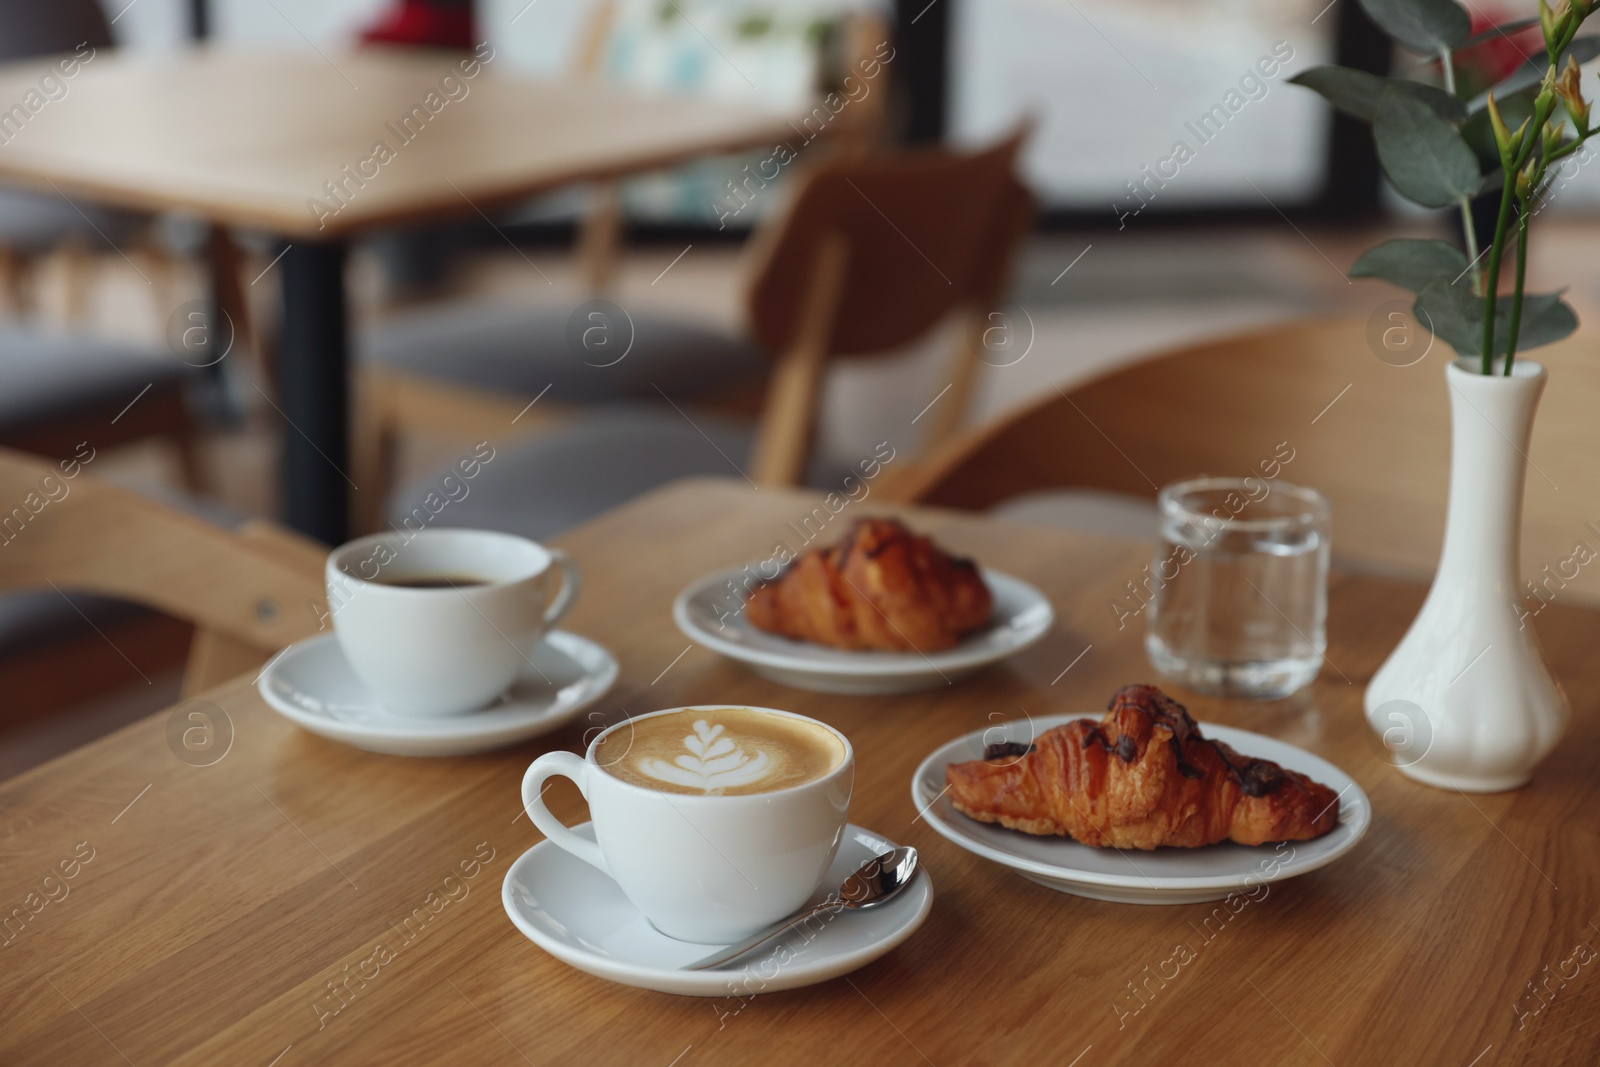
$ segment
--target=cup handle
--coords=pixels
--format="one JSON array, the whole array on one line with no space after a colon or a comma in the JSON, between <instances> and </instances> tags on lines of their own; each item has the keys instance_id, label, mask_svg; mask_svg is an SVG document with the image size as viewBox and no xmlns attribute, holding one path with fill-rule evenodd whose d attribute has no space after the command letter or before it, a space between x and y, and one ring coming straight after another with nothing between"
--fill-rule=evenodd
<instances>
[{"instance_id":1,"label":"cup handle","mask_svg":"<svg viewBox=\"0 0 1600 1067\"><path fill-rule=\"evenodd\" d=\"M556 548L546 548L553 563L561 569L563 578L561 589L546 610L544 617L544 627L546 632L554 628L570 610L581 587L581 576L578 567L563 550Z\"/></svg>"},{"instance_id":2,"label":"cup handle","mask_svg":"<svg viewBox=\"0 0 1600 1067\"><path fill-rule=\"evenodd\" d=\"M538 757L528 768L522 783L522 797L526 813L537 828L556 846L587 862L609 875L609 871L597 844L575 833L552 814L544 804L541 793L544 783L551 777L564 776L573 780L587 801L587 776L593 768L582 758L566 751L553 751Z\"/></svg>"}]
</instances>

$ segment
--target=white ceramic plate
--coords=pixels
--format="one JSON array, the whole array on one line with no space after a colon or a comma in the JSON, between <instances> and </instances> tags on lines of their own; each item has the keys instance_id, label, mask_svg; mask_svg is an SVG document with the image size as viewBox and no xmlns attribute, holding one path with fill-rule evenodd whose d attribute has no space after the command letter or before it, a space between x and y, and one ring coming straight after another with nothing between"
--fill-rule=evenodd
<instances>
[{"instance_id":1,"label":"white ceramic plate","mask_svg":"<svg viewBox=\"0 0 1600 1067\"><path fill-rule=\"evenodd\" d=\"M256 685L270 707L310 732L369 751L402 756L453 756L494 750L557 729L609 691L618 674L618 665L607 649L581 636L558 630L547 633L531 654L532 662L498 703L483 710L450 717L418 718L393 715L380 708L347 664L333 633L321 634L293 644L267 665Z\"/></svg>"},{"instance_id":2,"label":"white ceramic plate","mask_svg":"<svg viewBox=\"0 0 1600 1067\"><path fill-rule=\"evenodd\" d=\"M913 691L943 685L1023 650L1044 636L1053 624L1054 611L1045 595L1021 580L987 568L980 569L994 600L992 623L951 650L926 654L850 651L789 639L751 627L742 610L729 614L728 582L744 576L748 568L735 568L700 578L680 593L673 604L673 618L682 632L696 643L750 666L756 673L785 685L809 690L853 694L883 694Z\"/></svg>"},{"instance_id":3,"label":"white ceramic plate","mask_svg":"<svg viewBox=\"0 0 1600 1067\"><path fill-rule=\"evenodd\" d=\"M508 870L502 888L503 907L518 929L548 953L580 970L617 983L681 995L709 997L743 997L815 984L857 969L889 952L917 930L931 909L933 892L926 869L894 900L871 910L834 914L809 942L797 933L787 942L794 956L781 965L773 955L777 946L740 963L716 970L692 972L679 969L710 954L719 947L679 941L657 932L624 896L610 877L545 840L522 854ZM851 823L813 902L819 902L865 862L898 846L894 842ZM592 824L584 823L572 829L592 840Z\"/></svg>"},{"instance_id":4,"label":"white ceramic plate","mask_svg":"<svg viewBox=\"0 0 1600 1067\"><path fill-rule=\"evenodd\" d=\"M1211 723L1199 724L1204 735L1227 743L1243 755L1270 760L1331 787L1340 796L1340 817L1335 829L1315 840L1249 847L1227 842L1195 849L1163 848L1151 851L1090 847L1065 838L1035 836L972 820L958 812L944 794L946 765L981 758L986 745L999 742L1031 743L1043 731L1086 716L1061 715L1030 720L1016 720L957 738L935 750L919 765L912 782L912 801L937 832L960 847L1011 868L1042 885L1080 896L1125 903L1180 904L1212 900L1315 870L1348 852L1369 829L1371 803L1358 784L1334 765L1293 745L1247 731Z\"/></svg>"}]
</instances>

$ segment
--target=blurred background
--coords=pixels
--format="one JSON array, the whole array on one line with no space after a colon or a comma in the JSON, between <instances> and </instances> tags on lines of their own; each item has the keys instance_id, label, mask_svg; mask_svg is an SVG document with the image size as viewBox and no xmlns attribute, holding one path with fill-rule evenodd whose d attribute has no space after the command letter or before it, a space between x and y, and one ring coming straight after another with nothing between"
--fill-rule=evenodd
<instances>
[{"instance_id":1,"label":"blurred background","mask_svg":"<svg viewBox=\"0 0 1600 1067\"><path fill-rule=\"evenodd\" d=\"M593 79L633 92L801 111L826 92L846 93L854 150L988 146L1030 123L1017 168L1037 207L983 339L984 355L955 429L983 425L1038 398L1167 347L1310 315L1371 316L1403 293L1343 274L1358 252L1396 231L1452 237L1452 219L1407 208L1385 188L1367 131L1287 79L1308 66L1332 62L1382 73L1403 62L1352 0L911 0L886 4L755 0L101 0L98 10L115 51L157 59L198 47L335 57L360 48L493 49L492 75ZM493 347L492 322L525 340L535 320L561 333L580 304L603 298L638 322L670 315L692 346L727 345L729 367L739 364L751 238L781 215L795 166L748 198L744 178L770 151L708 157L664 172L569 188L457 220L365 234L352 242L346 270L351 346L360 367L353 457L378 473L384 497L352 520L356 533L403 516L447 464L484 437L481 421L495 414L497 447L600 423L611 408L560 395L529 409L538 389L498 388L491 373L423 384L428 356L468 333ZM149 433L97 451L93 472L224 524L282 515L279 449L290 429L272 398L282 310L278 238L171 212L132 221L26 192L0 203L0 296L17 335L106 345L105 352L179 352L174 310L217 303L228 311L226 356L185 379L183 433ZM28 594L0 599L0 778L176 700L189 637L185 625L89 598ZM908 345L827 368L807 481L816 486L887 439L913 457L926 443L960 322L948 321ZM1533 290L1560 280L1588 330L1600 319L1600 263L1587 251L1600 227L1600 169L1574 165L1551 200L1529 270ZM619 399L732 440L761 407L747 396L672 396L658 387ZM1516 40L1473 53L1485 85L1523 59ZM0 344L0 390L35 357L29 343ZM1484 27L1533 12L1532 2L1475 7ZM586 515L578 503L529 532L544 538ZM864 58L878 60L878 76L850 88Z\"/></svg>"}]
</instances>

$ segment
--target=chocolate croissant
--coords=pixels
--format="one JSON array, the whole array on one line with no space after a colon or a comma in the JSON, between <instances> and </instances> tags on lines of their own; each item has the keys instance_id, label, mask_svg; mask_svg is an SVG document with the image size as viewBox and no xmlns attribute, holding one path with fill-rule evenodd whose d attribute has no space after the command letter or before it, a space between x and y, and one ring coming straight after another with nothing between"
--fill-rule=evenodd
<instances>
[{"instance_id":1,"label":"chocolate croissant","mask_svg":"<svg viewBox=\"0 0 1600 1067\"><path fill-rule=\"evenodd\" d=\"M954 647L968 634L988 624L992 609L992 596L973 562L945 554L926 537L914 534L897 520L868 518L858 521L836 546L803 552L780 576L752 590L745 611L751 625L787 637L845 649L930 652Z\"/></svg>"},{"instance_id":2,"label":"chocolate croissant","mask_svg":"<svg viewBox=\"0 0 1600 1067\"><path fill-rule=\"evenodd\" d=\"M982 760L948 765L946 772L948 795L957 810L974 819L1038 835L1066 835L1086 845L1149 850L1160 846L1197 847L1227 840L1249 845L1285 840L1305 840L1325 834L1338 823L1339 798L1330 788L1273 762L1241 756L1226 744L1205 738L1183 707L1152 685L1129 685L1117 691L1100 723L1084 718L1043 732L1031 745L993 745Z\"/></svg>"}]
</instances>

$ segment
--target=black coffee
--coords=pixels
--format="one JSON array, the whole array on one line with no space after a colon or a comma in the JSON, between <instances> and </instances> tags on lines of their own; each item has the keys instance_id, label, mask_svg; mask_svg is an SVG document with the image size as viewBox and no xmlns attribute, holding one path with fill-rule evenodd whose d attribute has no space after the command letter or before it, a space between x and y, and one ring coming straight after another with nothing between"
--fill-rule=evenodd
<instances>
[{"instance_id":1,"label":"black coffee","mask_svg":"<svg viewBox=\"0 0 1600 1067\"><path fill-rule=\"evenodd\" d=\"M490 584L490 579L469 575L407 575L409 576L380 577L376 580L378 584L403 588L432 589L475 587Z\"/></svg>"}]
</instances>

